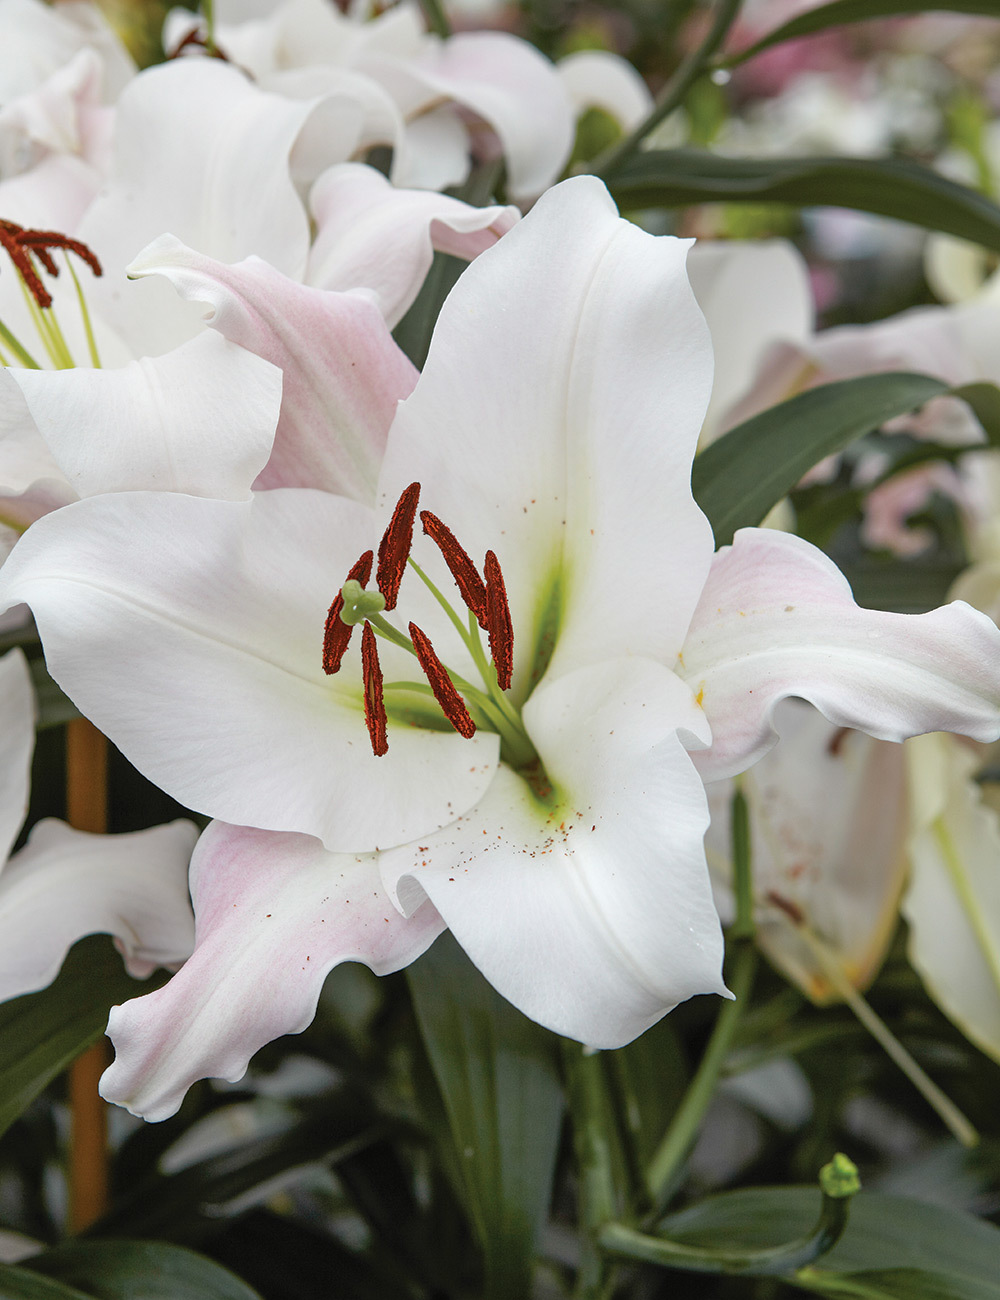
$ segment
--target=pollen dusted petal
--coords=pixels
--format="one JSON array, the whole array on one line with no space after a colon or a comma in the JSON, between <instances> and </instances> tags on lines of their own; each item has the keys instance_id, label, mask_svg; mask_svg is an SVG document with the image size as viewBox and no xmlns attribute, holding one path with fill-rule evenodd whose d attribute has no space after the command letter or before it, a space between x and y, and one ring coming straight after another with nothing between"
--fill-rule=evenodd
<instances>
[{"instance_id":1,"label":"pollen dusted petal","mask_svg":"<svg viewBox=\"0 0 1000 1300\"><path fill-rule=\"evenodd\" d=\"M339 670L343 656L347 649L354 626L344 623L340 617L344 602L342 595L339 591L328 611L324 632L322 666L326 675L333 675ZM370 578L374 556L372 551L366 551L351 569L345 581L355 580L364 586Z\"/></svg>"},{"instance_id":2,"label":"pollen dusted petal","mask_svg":"<svg viewBox=\"0 0 1000 1300\"><path fill-rule=\"evenodd\" d=\"M365 622L363 627L362 646L362 665L364 689L365 716L373 751L376 756L383 756L388 751L387 734L387 720L383 692L383 677L378 657L376 639L369 622Z\"/></svg>"},{"instance_id":3,"label":"pollen dusted petal","mask_svg":"<svg viewBox=\"0 0 1000 1300\"><path fill-rule=\"evenodd\" d=\"M424 531L438 547L467 606L475 616L484 631L488 631L486 587L470 557L447 526L430 511L422 511L420 517Z\"/></svg>"},{"instance_id":4,"label":"pollen dusted petal","mask_svg":"<svg viewBox=\"0 0 1000 1300\"><path fill-rule=\"evenodd\" d=\"M391 610L395 608L402 577L412 544L413 528L420 491L420 483L414 482L407 487L401 495L379 546L377 577L377 585L386 602L386 609Z\"/></svg>"},{"instance_id":5,"label":"pollen dusted petal","mask_svg":"<svg viewBox=\"0 0 1000 1300\"><path fill-rule=\"evenodd\" d=\"M411 622L408 628L418 660L431 686L434 696L448 720L459 734L470 739L476 733L476 727L461 696L451 680L447 671L437 656L428 637L417 625Z\"/></svg>"},{"instance_id":6,"label":"pollen dusted petal","mask_svg":"<svg viewBox=\"0 0 1000 1300\"><path fill-rule=\"evenodd\" d=\"M491 550L486 553L484 568L486 579L487 619L490 650L497 673L499 686L503 690L510 689L513 667L513 633L510 611L503 576L495 553Z\"/></svg>"}]
</instances>

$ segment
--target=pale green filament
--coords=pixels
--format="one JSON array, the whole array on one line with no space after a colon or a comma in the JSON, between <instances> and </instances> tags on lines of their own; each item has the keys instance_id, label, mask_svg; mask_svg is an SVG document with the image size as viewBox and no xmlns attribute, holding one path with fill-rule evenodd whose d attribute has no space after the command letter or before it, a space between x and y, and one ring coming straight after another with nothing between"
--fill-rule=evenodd
<instances>
[{"instance_id":1,"label":"pale green filament","mask_svg":"<svg viewBox=\"0 0 1000 1300\"><path fill-rule=\"evenodd\" d=\"M496 670L483 649L478 624L471 614L468 628L433 582L411 558L409 563L447 614L477 667L485 689L476 686L446 667L451 682L462 695L477 725L496 732L500 736L507 760L517 768L538 763L538 755L525 729L520 715L499 687ZM351 625L367 620L375 633L416 657L416 651L410 639L382 617L385 601L377 591L365 591L357 581L350 580L340 589L344 607L340 615L342 622ZM415 692L425 695L434 693L422 682L397 681L383 686L385 692Z\"/></svg>"},{"instance_id":2,"label":"pale green filament","mask_svg":"<svg viewBox=\"0 0 1000 1300\"><path fill-rule=\"evenodd\" d=\"M86 301L80 282L68 252L66 256L66 263L73 281L78 301L90 359L94 368L101 368L98 350Z\"/></svg>"},{"instance_id":3,"label":"pale green filament","mask_svg":"<svg viewBox=\"0 0 1000 1300\"><path fill-rule=\"evenodd\" d=\"M0 320L0 337L10 349L12 353L25 368L34 369L42 369L39 364L4 323ZM3 364L7 366L8 362L4 360Z\"/></svg>"}]
</instances>

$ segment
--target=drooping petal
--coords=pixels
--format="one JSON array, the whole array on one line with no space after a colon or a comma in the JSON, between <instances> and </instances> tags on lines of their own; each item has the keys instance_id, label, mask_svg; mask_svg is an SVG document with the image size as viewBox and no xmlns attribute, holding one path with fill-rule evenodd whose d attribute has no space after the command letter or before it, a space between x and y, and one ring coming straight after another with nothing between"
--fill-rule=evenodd
<instances>
[{"instance_id":1,"label":"drooping petal","mask_svg":"<svg viewBox=\"0 0 1000 1300\"><path fill-rule=\"evenodd\" d=\"M387 434L399 400L411 392L418 373L394 342L376 306L364 296L330 292L301 285L254 256L232 266L201 255L166 235L154 242L129 268L132 275L167 277L182 298L209 305L208 322L225 337L281 368L283 379L280 414L272 454L257 483L258 487L316 487L371 503Z\"/></svg>"},{"instance_id":2,"label":"drooping petal","mask_svg":"<svg viewBox=\"0 0 1000 1300\"><path fill-rule=\"evenodd\" d=\"M73 489L81 496L113 491L157 489L230 499L245 498L270 453L281 399L282 376L275 367L208 330L165 356L132 362L122 369L22 370L6 372L19 385L35 423Z\"/></svg>"},{"instance_id":3,"label":"drooping petal","mask_svg":"<svg viewBox=\"0 0 1000 1300\"><path fill-rule=\"evenodd\" d=\"M130 974L143 978L160 966L173 966L185 960L193 945L194 927L187 890L187 869L198 832L191 821L179 821L142 831L113 835L95 835L73 829L51 818L35 825L26 846L9 861L0 879L0 1001L46 987L55 977L69 948L80 938L93 932L114 934Z\"/></svg>"},{"instance_id":4,"label":"drooping petal","mask_svg":"<svg viewBox=\"0 0 1000 1300\"><path fill-rule=\"evenodd\" d=\"M638 659L582 669L534 692L523 716L554 788L545 801L505 765L477 807L428 840L380 855L383 877L405 907L428 895L479 969L506 998L543 1025L597 1047L619 1047L641 1033L678 1002L697 993L725 991L721 978L722 941L701 843L709 817L703 787L677 733L707 739L706 720L681 682L662 666Z\"/></svg>"},{"instance_id":5,"label":"drooping petal","mask_svg":"<svg viewBox=\"0 0 1000 1300\"><path fill-rule=\"evenodd\" d=\"M363 851L409 841L450 821L481 797L497 762L498 737L484 732L471 739L408 725L391 725L388 755L374 758L364 726L360 662L351 656L335 677L326 677L322 668L324 624L331 599L363 549L368 549L385 526L368 509L343 498L302 488L256 493L250 502L224 502L172 493L121 493L92 497L47 516L30 527L0 571L0 602L30 604L41 632L49 670L76 703L147 776L190 808L240 824L313 834L338 851ZM420 676L411 656L389 644L382 653L387 681ZM422 606L417 615L432 636L444 615L425 624Z\"/></svg>"},{"instance_id":6,"label":"drooping petal","mask_svg":"<svg viewBox=\"0 0 1000 1300\"><path fill-rule=\"evenodd\" d=\"M684 274L685 243L652 237L619 218L602 184L593 177L579 177L548 191L522 222L468 266L442 309L424 370L413 394L401 406L390 435L379 491L379 504L389 509L411 480L424 484L422 504L445 523L475 560L494 549L506 582L514 630L515 696L541 665L557 631L551 673L631 653L673 663L711 563L710 528L690 493L690 465L712 382L708 334ZM451 580L430 542L417 542L445 590Z\"/></svg>"},{"instance_id":7,"label":"drooping petal","mask_svg":"<svg viewBox=\"0 0 1000 1300\"><path fill-rule=\"evenodd\" d=\"M0 871L15 841L27 811L34 740L35 703L30 674L22 652L14 648L0 659Z\"/></svg>"},{"instance_id":8,"label":"drooping petal","mask_svg":"<svg viewBox=\"0 0 1000 1300\"><path fill-rule=\"evenodd\" d=\"M845 577L822 552L793 535L762 529L744 529L717 555L685 643L679 671L702 701L714 734L711 749L695 757L706 781L742 772L766 752L777 738L771 719L776 702L790 695L810 700L832 723L861 730L880 739L896 741L931 730L953 730L987 741L1000 735L1000 633L990 619L960 601L922 615L899 615L857 607Z\"/></svg>"},{"instance_id":9,"label":"drooping petal","mask_svg":"<svg viewBox=\"0 0 1000 1300\"><path fill-rule=\"evenodd\" d=\"M309 204L317 227L306 276L308 282L317 287L344 291L362 287L374 292L389 326L395 326L411 305L431 265L434 248L470 260L495 242L520 218L516 208L495 206L476 208L448 196L424 190L408 190L395 187L375 169L358 164L343 164L329 170L315 182Z\"/></svg>"},{"instance_id":10,"label":"drooping petal","mask_svg":"<svg viewBox=\"0 0 1000 1300\"><path fill-rule=\"evenodd\" d=\"M381 888L374 856L331 855L311 836L256 831L215 822L204 832L192 861L191 882L197 922L196 950L181 971L162 989L112 1010L108 1030L116 1049L116 1060L102 1078L101 1095L155 1122L175 1112L190 1084L205 1076L240 1080L254 1052L279 1035L302 1032L311 1022L326 973L341 961L363 961L380 975L396 970L417 958L443 929L443 923L429 903L404 920Z\"/></svg>"},{"instance_id":11,"label":"drooping petal","mask_svg":"<svg viewBox=\"0 0 1000 1300\"><path fill-rule=\"evenodd\" d=\"M757 944L812 1000L823 1003L837 997L823 966L801 931L806 928L816 934L856 988L865 989L874 977L895 927L905 870L906 805L904 748L830 725L817 711L797 699L779 703L775 715L780 741L740 782L749 806ZM731 871L730 822L731 781L708 786L712 822L705 844L717 891L728 899Z\"/></svg>"},{"instance_id":12,"label":"drooping petal","mask_svg":"<svg viewBox=\"0 0 1000 1300\"><path fill-rule=\"evenodd\" d=\"M912 877L901 908L909 926L909 958L937 1004L975 1044L1000 1063L1000 835L1000 822L975 779L978 756L954 737L936 734L908 742L914 827L910 847Z\"/></svg>"}]
</instances>

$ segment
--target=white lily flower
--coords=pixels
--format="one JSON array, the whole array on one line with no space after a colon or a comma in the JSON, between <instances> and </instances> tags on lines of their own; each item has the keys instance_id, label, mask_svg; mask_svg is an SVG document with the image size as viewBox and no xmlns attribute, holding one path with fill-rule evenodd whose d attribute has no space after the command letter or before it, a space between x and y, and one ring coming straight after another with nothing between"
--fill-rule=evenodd
<instances>
[{"instance_id":1,"label":"white lily flower","mask_svg":"<svg viewBox=\"0 0 1000 1300\"><path fill-rule=\"evenodd\" d=\"M223 821L199 849L197 954L165 991L116 1011L111 1028L121 1053L105 1080L105 1094L151 1116L170 1114L193 1077L240 1074L253 1050L278 1031L303 1027L330 962L352 954L383 970L413 959L443 921L503 995L542 1024L600 1047L624 1044L693 992L721 991L722 943L701 842L709 819L703 782L740 772L773 744L772 709L787 694L810 698L830 720L889 740L943 725L984 739L1000 735L1000 631L961 603L917 618L860 610L833 563L798 538L748 529L714 558L710 527L690 494L690 465L712 386L709 336L684 274L686 242L650 236L619 218L599 181L585 176L550 190L522 223L470 266L442 310L425 369L390 428L373 502L300 487L258 493L249 503L146 492L92 497L38 521L0 572L0 600L32 605L55 679L141 769L180 799ZM241 943L239 987L218 981ZM341 612L362 623L360 662ZM419 495L425 535L409 540Z\"/></svg>"},{"instance_id":2,"label":"white lily flower","mask_svg":"<svg viewBox=\"0 0 1000 1300\"><path fill-rule=\"evenodd\" d=\"M34 701L29 672L21 651L14 650L0 660L0 918L0 1002L43 988L55 977L69 948L80 938L91 933L112 933L124 957L129 972L143 978L160 966L177 967L190 953L193 940L193 920L187 894L186 873L196 835L194 824L184 820L142 831L108 836L80 832L50 818L32 828L27 844L8 858L26 812L34 736Z\"/></svg>"}]
</instances>

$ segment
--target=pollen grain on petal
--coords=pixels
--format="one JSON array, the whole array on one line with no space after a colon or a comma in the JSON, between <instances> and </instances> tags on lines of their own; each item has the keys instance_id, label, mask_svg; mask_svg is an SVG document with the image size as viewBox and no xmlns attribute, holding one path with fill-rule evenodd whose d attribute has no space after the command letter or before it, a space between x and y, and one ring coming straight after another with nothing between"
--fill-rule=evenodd
<instances>
[{"instance_id":1,"label":"pollen grain on petal","mask_svg":"<svg viewBox=\"0 0 1000 1300\"><path fill-rule=\"evenodd\" d=\"M362 644L362 669L363 673L365 717L374 754L379 757L388 751L387 730L387 719L383 691L383 677L378 656L376 638L369 622L363 625Z\"/></svg>"},{"instance_id":2,"label":"pollen grain on petal","mask_svg":"<svg viewBox=\"0 0 1000 1300\"><path fill-rule=\"evenodd\" d=\"M498 684L502 690L510 689L513 667L513 629L503 576L495 553L491 550L486 553L484 568L486 579L487 611L487 628L491 655L497 672Z\"/></svg>"},{"instance_id":3,"label":"pollen grain on petal","mask_svg":"<svg viewBox=\"0 0 1000 1300\"><path fill-rule=\"evenodd\" d=\"M399 589L412 544L413 530L421 484L413 482L403 491L380 543L378 552L377 585L386 602L385 609L390 610L395 609Z\"/></svg>"},{"instance_id":4,"label":"pollen grain on petal","mask_svg":"<svg viewBox=\"0 0 1000 1300\"><path fill-rule=\"evenodd\" d=\"M459 734L470 739L476 733L476 727L463 700L433 648L428 637L417 625L411 622L409 626L410 636L418 659L437 701L448 720Z\"/></svg>"},{"instance_id":5,"label":"pollen grain on petal","mask_svg":"<svg viewBox=\"0 0 1000 1300\"><path fill-rule=\"evenodd\" d=\"M354 626L344 623L340 617L344 603L342 593L338 592L328 611L324 631L322 665L324 672L328 675L333 675L339 670L343 656L348 647ZM374 556L372 551L367 551L358 560L347 575L347 581L354 580L364 586L370 578Z\"/></svg>"},{"instance_id":6,"label":"pollen grain on petal","mask_svg":"<svg viewBox=\"0 0 1000 1300\"><path fill-rule=\"evenodd\" d=\"M447 526L431 512L426 510L421 512L420 517L424 532L439 548L466 605L475 616L484 631L488 630L487 615L486 587L470 557Z\"/></svg>"}]
</instances>

